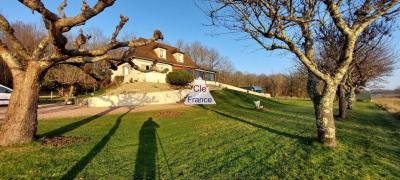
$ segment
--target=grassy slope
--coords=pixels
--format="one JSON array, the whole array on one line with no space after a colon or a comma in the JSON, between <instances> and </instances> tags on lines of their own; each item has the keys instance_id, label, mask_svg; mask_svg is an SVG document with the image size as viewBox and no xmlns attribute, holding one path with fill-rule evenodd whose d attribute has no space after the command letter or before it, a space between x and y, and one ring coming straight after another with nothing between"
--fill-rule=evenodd
<instances>
[{"instance_id":1,"label":"grassy slope","mask_svg":"<svg viewBox=\"0 0 400 180\"><path fill-rule=\"evenodd\" d=\"M35 143L18 147L0 148L0 177L61 177L61 176L94 178L105 177L132 177L135 173L147 171L150 176L165 178L211 178L254 177L267 176L271 177L314 178L356 177L363 178L400 178L400 122L371 103L358 103L355 109L349 113L350 119L345 121L337 121L338 148L334 150L323 148L314 140L315 132L312 107L309 101L299 100L295 101L283 100L278 101L262 99L262 104L269 110L265 111L255 111L251 102L256 97L225 90L212 93L217 102L215 106L196 107L177 110L182 115L162 115L157 112L148 112L117 115L108 115L97 118L81 118L40 121L39 126L39 135L89 136L90 140L62 148L48 147ZM154 127L145 123L151 117L159 125L154 135Z\"/></svg>"}]
</instances>

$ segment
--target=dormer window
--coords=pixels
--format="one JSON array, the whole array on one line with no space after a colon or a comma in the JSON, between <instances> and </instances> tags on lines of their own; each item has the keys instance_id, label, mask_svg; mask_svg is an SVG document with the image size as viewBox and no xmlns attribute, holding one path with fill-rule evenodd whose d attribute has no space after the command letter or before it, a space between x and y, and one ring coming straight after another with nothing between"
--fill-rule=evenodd
<instances>
[{"instance_id":1,"label":"dormer window","mask_svg":"<svg viewBox=\"0 0 400 180\"><path fill-rule=\"evenodd\" d=\"M164 49L160 48L160 58L164 58L165 60L166 56L166 49Z\"/></svg>"},{"instance_id":2,"label":"dormer window","mask_svg":"<svg viewBox=\"0 0 400 180\"><path fill-rule=\"evenodd\" d=\"M184 61L184 55L181 53L174 53L175 58L177 61L178 62L183 63Z\"/></svg>"},{"instance_id":3,"label":"dormer window","mask_svg":"<svg viewBox=\"0 0 400 180\"><path fill-rule=\"evenodd\" d=\"M155 51L158 57L164 59L166 59L166 49L160 48L156 48Z\"/></svg>"}]
</instances>

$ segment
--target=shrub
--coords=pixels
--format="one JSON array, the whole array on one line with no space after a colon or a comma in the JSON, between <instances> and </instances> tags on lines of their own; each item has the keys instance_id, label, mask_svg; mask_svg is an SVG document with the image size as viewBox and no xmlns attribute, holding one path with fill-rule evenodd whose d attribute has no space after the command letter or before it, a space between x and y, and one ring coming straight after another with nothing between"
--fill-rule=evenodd
<instances>
[{"instance_id":1,"label":"shrub","mask_svg":"<svg viewBox=\"0 0 400 180\"><path fill-rule=\"evenodd\" d=\"M115 87L116 87L122 84L124 80L124 76L115 76L112 82L107 86L108 88Z\"/></svg>"},{"instance_id":2,"label":"shrub","mask_svg":"<svg viewBox=\"0 0 400 180\"><path fill-rule=\"evenodd\" d=\"M167 68L164 69L160 72L164 73L168 73L169 71L169 69Z\"/></svg>"},{"instance_id":3,"label":"shrub","mask_svg":"<svg viewBox=\"0 0 400 180\"><path fill-rule=\"evenodd\" d=\"M116 83L117 84L122 84L124 80L124 76L116 76L115 75L114 80Z\"/></svg>"},{"instance_id":4,"label":"shrub","mask_svg":"<svg viewBox=\"0 0 400 180\"><path fill-rule=\"evenodd\" d=\"M174 71L167 74L166 79L168 83L174 85L183 86L187 85L191 82L193 81L193 77L190 73L186 71L178 70L179 71Z\"/></svg>"}]
</instances>

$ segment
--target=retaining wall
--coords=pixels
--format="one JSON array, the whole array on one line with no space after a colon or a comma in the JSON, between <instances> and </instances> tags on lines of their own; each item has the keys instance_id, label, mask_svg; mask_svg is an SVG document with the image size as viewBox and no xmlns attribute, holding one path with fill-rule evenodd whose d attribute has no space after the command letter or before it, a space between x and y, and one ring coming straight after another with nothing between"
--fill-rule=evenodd
<instances>
[{"instance_id":1,"label":"retaining wall","mask_svg":"<svg viewBox=\"0 0 400 180\"><path fill-rule=\"evenodd\" d=\"M85 103L90 107L105 107L126 106L130 106L134 105L135 106L157 104L171 104L175 103L180 102L190 93L190 89L186 89L182 90L177 90L156 92L142 93L129 94L111 95L87 98ZM259 93L252 91L229 85L213 81L206 81L206 84L210 85L214 85L219 87L247 93L263 97L270 98L270 94L266 93Z\"/></svg>"},{"instance_id":2,"label":"retaining wall","mask_svg":"<svg viewBox=\"0 0 400 180\"><path fill-rule=\"evenodd\" d=\"M111 95L95 97L87 98L87 105L90 107L105 107L126 106L133 106L131 105L138 106L142 105L161 104L170 104L179 102L183 100L188 94L190 90L186 89L184 90L177 90L169 91L155 92L143 93L129 94Z\"/></svg>"}]
</instances>

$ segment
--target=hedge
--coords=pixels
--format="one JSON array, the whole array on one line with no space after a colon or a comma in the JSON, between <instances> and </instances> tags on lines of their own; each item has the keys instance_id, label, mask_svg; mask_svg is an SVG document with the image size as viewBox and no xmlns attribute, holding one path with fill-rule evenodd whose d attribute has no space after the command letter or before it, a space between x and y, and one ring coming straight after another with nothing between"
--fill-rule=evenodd
<instances>
[{"instance_id":1,"label":"hedge","mask_svg":"<svg viewBox=\"0 0 400 180\"><path fill-rule=\"evenodd\" d=\"M187 85L193 81L193 76L189 72L181 70L176 70L178 71L169 72L166 77L168 79L166 79L168 83L174 85L183 86Z\"/></svg>"}]
</instances>

